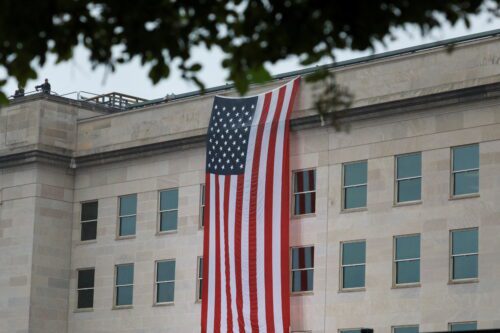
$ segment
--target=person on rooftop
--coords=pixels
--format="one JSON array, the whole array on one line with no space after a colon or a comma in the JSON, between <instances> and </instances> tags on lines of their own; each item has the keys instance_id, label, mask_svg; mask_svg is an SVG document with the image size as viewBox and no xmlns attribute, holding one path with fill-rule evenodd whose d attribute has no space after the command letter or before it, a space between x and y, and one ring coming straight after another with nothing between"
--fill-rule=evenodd
<instances>
[{"instance_id":1,"label":"person on rooftop","mask_svg":"<svg viewBox=\"0 0 500 333\"><path fill-rule=\"evenodd\" d=\"M40 88L43 93L45 93L50 94L51 88L51 86L47 79L45 79L45 82L43 84L35 86L35 88L38 92Z\"/></svg>"},{"instance_id":2,"label":"person on rooftop","mask_svg":"<svg viewBox=\"0 0 500 333\"><path fill-rule=\"evenodd\" d=\"M20 85L19 85L17 90L16 90L14 94L14 98L24 97L23 96L25 95L25 91L23 87Z\"/></svg>"}]
</instances>

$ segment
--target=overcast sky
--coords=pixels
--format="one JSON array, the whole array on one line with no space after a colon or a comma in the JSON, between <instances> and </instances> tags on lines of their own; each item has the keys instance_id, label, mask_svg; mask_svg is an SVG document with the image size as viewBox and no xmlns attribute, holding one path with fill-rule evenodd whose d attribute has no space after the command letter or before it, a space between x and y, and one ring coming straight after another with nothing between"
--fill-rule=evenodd
<instances>
[{"instance_id":1,"label":"overcast sky","mask_svg":"<svg viewBox=\"0 0 500 333\"><path fill-rule=\"evenodd\" d=\"M48 78L54 91L59 94L65 94L76 91L84 91L99 94L111 92L119 92L148 99L159 98L172 93L177 94L190 91L197 90L197 87L181 79L178 71L172 68L171 75L167 80L163 80L158 84L153 86L147 76L147 68L141 66L138 60L119 67L116 72L106 75L104 68L91 69L86 50L82 48L77 48L73 59L69 62L57 65L54 64L54 59L49 57L47 64L42 68L38 70L39 78L35 81L29 81L26 87L26 92L34 90L34 85L42 83L44 78ZM484 14L471 18L472 24L468 30L462 22L453 27L446 25L441 29L432 31L430 35L422 37L417 29L410 27L408 31L396 30L396 40L386 42L387 46L377 45L375 53L379 53L460 36L496 29L500 29L500 19L491 19L490 15ZM225 83L227 74L220 65L223 56L221 52L216 50L209 51L196 48L193 59L202 63L204 68L200 76L206 87L218 86ZM268 67L273 74L288 72L302 68L295 59L288 59ZM372 54L368 52L338 51L336 55L338 61L355 58ZM13 93L18 83L10 79L4 91L9 95Z\"/></svg>"}]
</instances>

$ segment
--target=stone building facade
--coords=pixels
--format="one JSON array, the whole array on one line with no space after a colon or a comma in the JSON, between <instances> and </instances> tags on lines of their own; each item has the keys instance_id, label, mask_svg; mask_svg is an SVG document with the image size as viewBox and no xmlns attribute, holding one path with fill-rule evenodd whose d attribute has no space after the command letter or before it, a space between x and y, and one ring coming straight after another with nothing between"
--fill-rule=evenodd
<instances>
[{"instance_id":1,"label":"stone building facade","mask_svg":"<svg viewBox=\"0 0 500 333\"><path fill-rule=\"evenodd\" d=\"M483 329L500 327L500 37L493 34L458 40L452 52L447 52L447 42L333 66L338 83L347 87L354 95L353 105L337 118L344 128L341 132L322 124L313 107L316 86L302 84L291 124L291 170L315 170L314 212L290 218L290 246L295 247L314 246L311 289L291 294L291 331L328 332L369 327L380 333L412 325L422 332L447 330L452 323L467 323ZM202 95L173 99L120 112L111 112L106 107L44 94L24 97L0 109L0 332L199 332L201 304L198 300L198 258L202 255L201 188L204 181L204 140L214 93L235 94L229 89ZM411 258L418 261L419 279L407 284L397 284L397 236L418 235L418 253ZM398 201L399 180L397 158L412 153L419 155L420 174L408 178L420 180L420 198L404 203ZM366 178L359 191L366 193L366 203L355 209L346 209L346 166L359 161L366 167ZM172 301L156 303L158 278L156 263L175 259ZM176 189L175 226L162 233L159 227L161 213L160 192ZM350 262L342 253L353 240L364 245L364 257ZM457 147L471 147L476 165L461 168ZM354 281L355 288L346 288L347 270L353 264L363 271L364 281ZM135 231L124 238L120 236L120 215L135 218ZM117 265L133 264L133 280L117 280ZM126 212L120 209L120 196L135 195L136 209ZM78 285L79 271L94 268L92 283ZM131 291L132 305L117 307L117 293ZM97 202L97 216L82 217L82 207L89 202ZM95 240L91 234L82 238L82 224L96 221ZM284 81L279 80L252 88L252 94L280 86ZM465 192L456 192L461 172L470 172ZM84 298L93 293L91 307L78 308L79 291ZM460 278L460 256L468 256L466 278ZM460 231L472 231L465 245L460 248Z\"/></svg>"}]
</instances>

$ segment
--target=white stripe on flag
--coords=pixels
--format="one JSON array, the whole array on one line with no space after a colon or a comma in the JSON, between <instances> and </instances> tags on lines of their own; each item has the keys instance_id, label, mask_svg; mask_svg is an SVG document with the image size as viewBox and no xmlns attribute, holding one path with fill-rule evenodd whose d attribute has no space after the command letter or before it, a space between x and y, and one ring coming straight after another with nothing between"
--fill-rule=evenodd
<instances>
[{"instance_id":1,"label":"white stripe on flag","mask_svg":"<svg viewBox=\"0 0 500 333\"><path fill-rule=\"evenodd\" d=\"M230 285L231 301L231 308L232 316L233 332L238 332L238 315L236 301L236 284L235 261L235 220L236 198L238 175L231 175L230 182L230 186L228 214L228 245L229 253L230 273L230 277L229 281Z\"/></svg>"},{"instance_id":2,"label":"white stripe on flag","mask_svg":"<svg viewBox=\"0 0 500 333\"><path fill-rule=\"evenodd\" d=\"M220 260L220 307L221 311L220 318L220 332L227 332L227 298L226 294L227 290L226 288L225 267L225 224L224 200L225 192L225 176L219 175L219 226L220 234L219 238Z\"/></svg>"},{"instance_id":3,"label":"white stripe on flag","mask_svg":"<svg viewBox=\"0 0 500 333\"><path fill-rule=\"evenodd\" d=\"M273 273L273 288L274 316L276 333L283 333L283 327L281 294L281 226L282 192L279 190L273 190L273 222L272 241L273 263L272 267ZM283 156L285 125L286 116L293 87L293 81L287 85L283 103L280 115L277 131L274 167L273 189L282 189Z\"/></svg>"},{"instance_id":4,"label":"white stripe on flag","mask_svg":"<svg viewBox=\"0 0 500 333\"><path fill-rule=\"evenodd\" d=\"M257 200L257 215L256 219L257 225L257 283L258 313L259 327L263 332L267 332L266 306L272 306L272 304L266 304L266 293L271 291L266 291L265 278L265 223L271 223L274 221L265 221L266 180L268 164L267 160L270 136L272 122L276 107L279 90L274 90L272 94L271 102L269 106L269 110L264 125L259 166Z\"/></svg>"},{"instance_id":5,"label":"white stripe on flag","mask_svg":"<svg viewBox=\"0 0 500 333\"><path fill-rule=\"evenodd\" d=\"M248 144L244 177L243 201L242 212L242 228L241 251L241 271L243 307L243 314L245 326L245 332L252 332L250 317L250 302L249 279L249 250L248 246L249 236L249 231L250 195L252 174L254 153L254 148L256 140L256 131L262 111L264 97L263 95L258 97L256 108L250 131Z\"/></svg>"}]
</instances>

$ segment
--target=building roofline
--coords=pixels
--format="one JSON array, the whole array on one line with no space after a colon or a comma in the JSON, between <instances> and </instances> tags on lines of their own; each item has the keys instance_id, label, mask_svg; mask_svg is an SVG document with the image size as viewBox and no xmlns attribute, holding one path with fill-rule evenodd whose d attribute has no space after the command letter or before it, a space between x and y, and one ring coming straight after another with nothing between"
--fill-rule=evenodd
<instances>
[{"instance_id":1,"label":"building roofline","mask_svg":"<svg viewBox=\"0 0 500 333\"><path fill-rule=\"evenodd\" d=\"M432 42L410 47L380 53L333 63L321 65L274 75L269 82L281 80L302 75L307 75L322 69L336 69L353 65L356 65L379 60L427 51L432 49L446 47L483 39L494 38L500 36L500 29L496 29L488 31ZM209 94L230 90L234 88L234 84L227 84L213 87L202 90L197 90L193 91L151 100L131 105L128 109L135 109L157 104Z\"/></svg>"}]
</instances>

